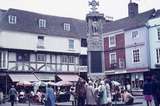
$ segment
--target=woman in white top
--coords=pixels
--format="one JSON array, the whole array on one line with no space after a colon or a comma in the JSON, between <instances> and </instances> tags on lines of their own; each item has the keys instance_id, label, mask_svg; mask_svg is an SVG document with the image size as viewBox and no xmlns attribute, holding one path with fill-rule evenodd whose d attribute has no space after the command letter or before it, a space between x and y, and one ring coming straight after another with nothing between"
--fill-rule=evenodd
<instances>
[{"instance_id":1,"label":"woman in white top","mask_svg":"<svg viewBox=\"0 0 160 106\"><path fill-rule=\"evenodd\" d=\"M72 102L72 106L76 106L75 99L75 87L72 85L70 89L70 101Z\"/></svg>"}]
</instances>

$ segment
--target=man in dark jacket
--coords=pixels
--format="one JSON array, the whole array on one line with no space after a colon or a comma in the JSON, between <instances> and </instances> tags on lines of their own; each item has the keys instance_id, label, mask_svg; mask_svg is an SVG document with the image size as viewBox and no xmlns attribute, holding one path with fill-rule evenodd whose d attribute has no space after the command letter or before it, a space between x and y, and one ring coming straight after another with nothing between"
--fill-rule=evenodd
<instances>
[{"instance_id":1,"label":"man in dark jacket","mask_svg":"<svg viewBox=\"0 0 160 106\"><path fill-rule=\"evenodd\" d=\"M85 81L82 79L80 77L76 85L76 90L77 102L78 102L77 106L85 106L86 92Z\"/></svg>"},{"instance_id":2,"label":"man in dark jacket","mask_svg":"<svg viewBox=\"0 0 160 106\"><path fill-rule=\"evenodd\" d=\"M14 87L14 86L13 84L9 91L10 98L11 106L14 106L14 103L16 99L17 95L17 91Z\"/></svg>"},{"instance_id":3,"label":"man in dark jacket","mask_svg":"<svg viewBox=\"0 0 160 106\"><path fill-rule=\"evenodd\" d=\"M160 82L155 78L153 78L152 85L152 94L154 101L155 106L159 106L160 102Z\"/></svg>"}]
</instances>

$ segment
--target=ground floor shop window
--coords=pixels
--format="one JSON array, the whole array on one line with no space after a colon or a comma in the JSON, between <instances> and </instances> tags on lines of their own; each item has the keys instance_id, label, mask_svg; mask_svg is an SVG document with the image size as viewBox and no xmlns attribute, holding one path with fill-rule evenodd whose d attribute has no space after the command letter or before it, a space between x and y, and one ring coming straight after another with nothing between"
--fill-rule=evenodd
<instances>
[{"instance_id":1,"label":"ground floor shop window","mask_svg":"<svg viewBox=\"0 0 160 106\"><path fill-rule=\"evenodd\" d=\"M142 89L143 85L144 79L143 73L135 73L131 75L131 87L134 89Z\"/></svg>"}]
</instances>

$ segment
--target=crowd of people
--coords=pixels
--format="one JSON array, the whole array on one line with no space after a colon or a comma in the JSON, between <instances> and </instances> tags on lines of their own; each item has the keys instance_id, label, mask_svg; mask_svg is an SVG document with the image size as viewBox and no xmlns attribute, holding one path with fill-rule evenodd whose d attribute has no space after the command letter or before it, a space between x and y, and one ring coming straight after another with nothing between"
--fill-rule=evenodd
<instances>
[{"instance_id":1,"label":"crowd of people","mask_svg":"<svg viewBox=\"0 0 160 106\"><path fill-rule=\"evenodd\" d=\"M105 106L111 106L113 101L121 101L125 103L126 104L133 104L134 100L134 98L131 93L122 87L120 86L116 86L111 83L111 81L105 79L101 80L102 79L95 81L89 80L88 83L82 79L81 80L80 78L75 87L75 101L78 103L76 103L72 101L73 106ZM71 94L73 95L73 91ZM74 105L75 104L77 105Z\"/></svg>"},{"instance_id":2,"label":"crowd of people","mask_svg":"<svg viewBox=\"0 0 160 106\"><path fill-rule=\"evenodd\" d=\"M134 102L134 97L131 92L131 88L129 84L125 84L127 85L125 87L120 85L114 85L111 80L110 82L108 79L101 79L94 81L90 79L89 80L88 82L82 79L83 78L78 78L80 79L70 87L69 86L70 90L66 91L70 94L69 102L70 100L72 102L72 106L112 106L113 102L115 103L115 102L119 101L126 105L133 104ZM156 79L149 77L145 80L143 87L143 90L144 98L146 101L147 106L151 106L153 100L155 105L156 106L160 106L160 84ZM45 92L43 92L44 97L44 102L45 106L54 106L58 99L57 98L60 91L60 89L57 90L52 88L55 88L49 84L45 89ZM10 98L11 106L14 106L14 103L16 100L17 95L22 95L26 93L21 91L19 94L13 85L9 91L9 94ZM42 98L42 94L40 90L37 90L37 92L35 95L33 91L32 91L29 93L30 97L36 95L40 99L36 99L40 102L43 100ZM1 95L0 98L2 98Z\"/></svg>"}]
</instances>

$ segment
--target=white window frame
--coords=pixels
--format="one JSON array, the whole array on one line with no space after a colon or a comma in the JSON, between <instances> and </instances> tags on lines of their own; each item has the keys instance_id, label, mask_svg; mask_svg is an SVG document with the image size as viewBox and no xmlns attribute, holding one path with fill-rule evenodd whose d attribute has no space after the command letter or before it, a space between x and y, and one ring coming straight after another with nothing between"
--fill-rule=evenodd
<instances>
[{"instance_id":1,"label":"white window frame","mask_svg":"<svg viewBox=\"0 0 160 106\"><path fill-rule=\"evenodd\" d=\"M8 61L8 52L6 51L0 51L0 69L7 69L8 63L7 65Z\"/></svg>"},{"instance_id":2,"label":"white window frame","mask_svg":"<svg viewBox=\"0 0 160 106\"><path fill-rule=\"evenodd\" d=\"M11 24L16 24L17 22L17 17L13 15L8 15L8 23Z\"/></svg>"},{"instance_id":3,"label":"white window frame","mask_svg":"<svg viewBox=\"0 0 160 106\"><path fill-rule=\"evenodd\" d=\"M138 31L132 31L132 39L134 39L138 38Z\"/></svg>"},{"instance_id":4,"label":"white window frame","mask_svg":"<svg viewBox=\"0 0 160 106\"><path fill-rule=\"evenodd\" d=\"M117 63L117 59L116 52L113 52L109 54L109 60L110 58L109 62L110 60L110 65L116 63ZM115 62L113 63L112 63L112 55L115 55L114 60L115 58Z\"/></svg>"},{"instance_id":5,"label":"white window frame","mask_svg":"<svg viewBox=\"0 0 160 106\"><path fill-rule=\"evenodd\" d=\"M75 44L73 43L76 42L72 39L69 39L68 42L68 46L70 50L73 50L75 48Z\"/></svg>"},{"instance_id":6,"label":"white window frame","mask_svg":"<svg viewBox=\"0 0 160 106\"><path fill-rule=\"evenodd\" d=\"M71 27L69 23L64 23L64 30L66 31L70 31Z\"/></svg>"},{"instance_id":7,"label":"white window frame","mask_svg":"<svg viewBox=\"0 0 160 106\"><path fill-rule=\"evenodd\" d=\"M37 54L36 57L37 62L45 62L46 60L46 55L44 54Z\"/></svg>"},{"instance_id":8,"label":"white window frame","mask_svg":"<svg viewBox=\"0 0 160 106\"><path fill-rule=\"evenodd\" d=\"M160 28L158 28L157 31L157 35L159 42L160 40Z\"/></svg>"},{"instance_id":9,"label":"white window frame","mask_svg":"<svg viewBox=\"0 0 160 106\"><path fill-rule=\"evenodd\" d=\"M115 47L116 45L116 36L114 35L115 36L111 35L113 36L109 36L109 47ZM113 40L113 45L111 39L111 37Z\"/></svg>"},{"instance_id":10,"label":"white window frame","mask_svg":"<svg viewBox=\"0 0 160 106\"><path fill-rule=\"evenodd\" d=\"M159 64L160 64L160 48L157 48L156 51L156 63Z\"/></svg>"},{"instance_id":11,"label":"white window frame","mask_svg":"<svg viewBox=\"0 0 160 106\"><path fill-rule=\"evenodd\" d=\"M132 50L132 62L135 63L140 63L141 59L140 60L140 49L136 49ZM136 53L137 54L133 54L136 52L133 52L138 50L139 51L138 54ZM135 58L139 58L139 61L135 60ZM135 57L135 55L139 55L138 57Z\"/></svg>"},{"instance_id":12,"label":"white window frame","mask_svg":"<svg viewBox=\"0 0 160 106\"><path fill-rule=\"evenodd\" d=\"M39 19L38 24L39 22L39 28L46 28L46 20L44 19Z\"/></svg>"}]
</instances>

